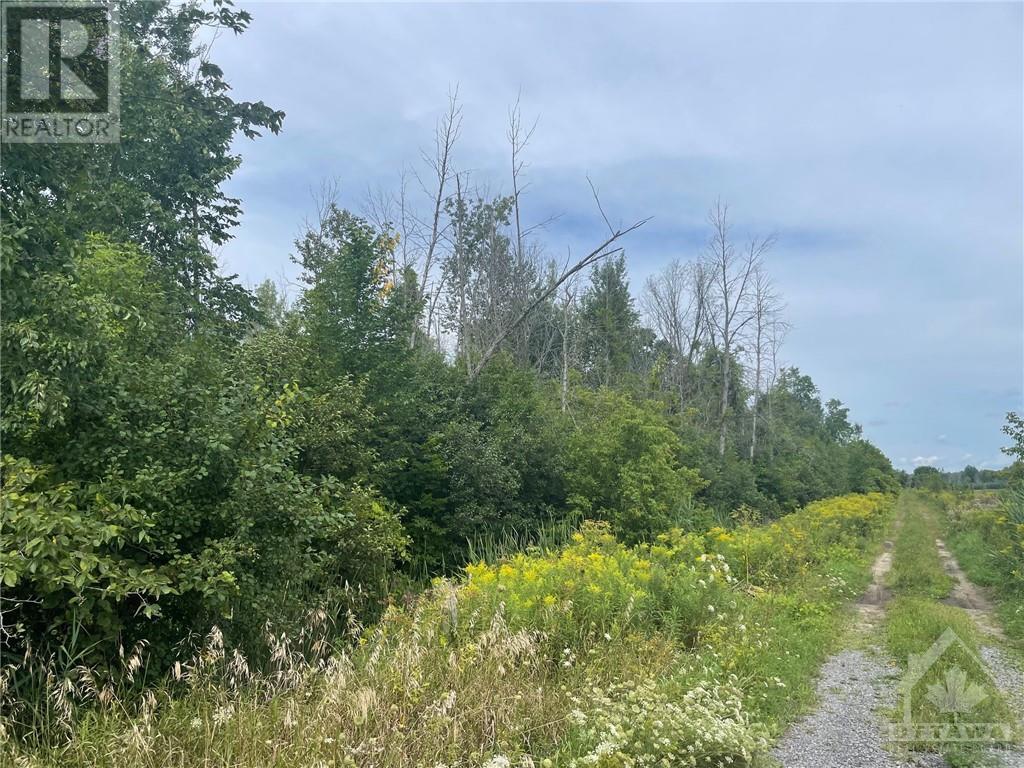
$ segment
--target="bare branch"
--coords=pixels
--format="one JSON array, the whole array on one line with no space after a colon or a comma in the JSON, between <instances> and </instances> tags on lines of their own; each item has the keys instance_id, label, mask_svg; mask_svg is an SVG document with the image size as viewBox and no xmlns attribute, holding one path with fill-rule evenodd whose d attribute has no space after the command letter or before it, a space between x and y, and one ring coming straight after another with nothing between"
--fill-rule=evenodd
<instances>
[{"instance_id":1,"label":"bare branch","mask_svg":"<svg viewBox=\"0 0 1024 768\"><path fill-rule=\"evenodd\" d=\"M614 233L615 230L604 211L603 207L600 201L599 194L588 173L587 180L592 192L593 197L600 213L610 233Z\"/></svg>"}]
</instances>

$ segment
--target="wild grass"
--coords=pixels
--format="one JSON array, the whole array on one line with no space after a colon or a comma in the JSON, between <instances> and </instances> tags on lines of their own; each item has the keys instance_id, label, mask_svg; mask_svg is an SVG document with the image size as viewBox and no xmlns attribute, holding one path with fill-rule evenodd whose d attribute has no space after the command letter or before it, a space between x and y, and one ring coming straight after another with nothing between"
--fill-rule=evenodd
<instances>
[{"instance_id":1,"label":"wild grass","mask_svg":"<svg viewBox=\"0 0 1024 768\"><path fill-rule=\"evenodd\" d=\"M514 555L471 565L460 580L439 580L409 609L390 608L375 627L346 626L341 646L330 642L337 632L315 611L304 635L293 640L267 627L268 664L255 669L213 631L200 652L142 695L126 696L84 669L55 675L48 689L63 702L59 722L48 733L28 734L19 729L19 715L5 708L3 762L10 765L130 768L297 766L408 766L757 765L764 762L772 737L811 701L813 675L840 628L842 607L864 584L869 550L888 516L892 498L869 494L815 504L769 527L668 534L652 546L624 547L601 526L585 525L563 549ZM143 648L136 662L126 653L126 669L142 670ZM768 542L789 550L779 561Z\"/></svg>"},{"instance_id":2,"label":"wild grass","mask_svg":"<svg viewBox=\"0 0 1024 768\"><path fill-rule=\"evenodd\" d=\"M562 518L551 517L531 528L520 529L515 527L505 528L498 533L490 533L471 538L467 542L467 563L487 562L492 563L519 553L546 554L557 550L567 545L571 540L572 535L579 529L581 521L571 516Z\"/></svg>"},{"instance_id":3,"label":"wild grass","mask_svg":"<svg viewBox=\"0 0 1024 768\"><path fill-rule=\"evenodd\" d=\"M906 492L900 496L898 514L902 517L903 523L893 548L893 564L889 576L889 586L901 596L937 599L947 596L953 584L952 578L946 573L938 556L935 540L940 537L939 524L931 502L926 495L920 492Z\"/></svg>"}]
</instances>

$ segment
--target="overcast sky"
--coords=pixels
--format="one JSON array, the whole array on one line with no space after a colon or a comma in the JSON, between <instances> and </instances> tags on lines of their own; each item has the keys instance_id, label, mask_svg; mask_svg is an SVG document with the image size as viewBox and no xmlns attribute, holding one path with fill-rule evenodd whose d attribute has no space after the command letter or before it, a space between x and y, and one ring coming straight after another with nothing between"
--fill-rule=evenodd
<instances>
[{"instance_id":1,"label":"overcast sky","mask_svg":"<svg viewBox=\"0 0 1024 768\"><path fill-rule=\"evenodd\" d=\"M561 216L542 236L553 254L595 243L604 232L585 179L590 174L612 219L655 218L626 245L635 293L645 277L673 258L694 258L706 240L705 212L718 195L730 203L739 232L777 232L778 241L768 260L793 325L783 357L813 377L825 396L843 399L868 436L905 470L925 462L946 468L1003 466L1001 425L1006 410L1022 410L1024 365L1024 209L1022 4L500 5L359 5L332 3L253 3L250 31L216 41L212 58L225 69L237 99L261 99L287 113L282 135L238 144L244 160L228 191L242 198L246 214L234 240L220 252L224 267L248 282L293 277L292 241L312 207L311 191L325 179L337 179L344 204L359 210L368 188L396 189L402 167L415 165L456 83L465 109L457 162L499 191L507 191L506 111L520 91L524 116L540 120L528 153L526 216L531 222Z\"/></svg>"}]
</instances>

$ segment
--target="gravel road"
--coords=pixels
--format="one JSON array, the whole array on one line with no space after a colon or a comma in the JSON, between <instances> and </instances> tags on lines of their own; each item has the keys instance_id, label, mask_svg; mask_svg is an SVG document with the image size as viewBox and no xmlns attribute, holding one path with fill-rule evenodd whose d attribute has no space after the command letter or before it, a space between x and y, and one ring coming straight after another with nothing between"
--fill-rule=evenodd
<instances>
[{"instance_id":1,"label":"gravel road","mask_svg":"<svg viewBox=\"0 0 1024 768\"><path fill-rule=\"evenodd\" d=\"M929 753L898 754L886 749L883 741L887 726L883 713L895 707L900 672L878 647L866 649L847 649L831 657L822 667L817 687L819 705L816 710L796 723L779 742L773 752L784 768L947 768L948 764L940 755ZM942 541L936 540L937 549L947 571L957 582L948 602L967 611L983 632L998 641L1004 636L983 593L970 582ZM873 582L858 604L859 616L856 629L860 637L873 641L881 627L889 595L883 584L891 565L890 542L886 542L886 550L876 561L872 570ZM995 683L1020 718L1024 721L1024 673L1016 662L996 646L981 647L981 655ZM990 750L984 755L985 765L1003 768L1024 768L1024 749L1017 747L1009 750Z\"/></svg>"},{"instance_id":2,"label":"gravel road","mask_svg":"<svg viewBox=\"0 0 1024 768\"><path fill-rule=\"evenodd\" d=\"M777 745L774 755L785 768L939 768L947 765L941 757L929 754L901 759L883 747L883 735L886 725L878 711L895 706L898 671L877 652L847 649L831 657L822 668L817 688L819 703L818 709L798 722Z\"/></svg>"}]
</instances>

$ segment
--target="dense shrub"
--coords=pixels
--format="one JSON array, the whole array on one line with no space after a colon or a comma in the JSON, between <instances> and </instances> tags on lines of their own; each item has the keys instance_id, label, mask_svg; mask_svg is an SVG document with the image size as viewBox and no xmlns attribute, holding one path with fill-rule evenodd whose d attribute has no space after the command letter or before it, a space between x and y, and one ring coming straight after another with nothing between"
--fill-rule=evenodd
<instances>
[{"instance_id":1,"label":"dense shrub","mask_svg":"<svg viewBox=\"0 0 1024 768\"><path fill-rule=\"evenodd\" d=\"M325 394L305 391L294 382L267 384L258 367L236 366L235 353L254 360L253 343L239 347L207 334L179 337L166 294L152 283L153 260L138 250L94 236L70 253L59 275L39 276L34 298L2 332L6 376L12 366L22 377L4 406L3 528L0 532L5 621L13 628L3 639L7 651L61 652L70 658L112 659L120 645L148 639L156 657L170 661L173 647L190 633L224 622L236 641L256 636L269 616L286 621L291 603L284 597L315 591L325 602L340 594L346 581L376 587L406 543L395 506L369 484L368 461L342 447L346 430L366 427L358 389L339 380ZM331 474L321 472L311 453L321 462L332 459Z\"/></svg>"},{"instance_id":2,"label":"dense shrub","mask_svg":"<svg viewBox=\"0 0 1024 768\"><path fill-rule=\"evenodd\" d=\"M608 520L622 539L630 543L649 540L674 526L688 526L694 522L693 494L705 484L698 471L683 464L683 447L658 405L653 402L636 402L624 394L607 388L594 392L582 390L577 393L574 413L575 427L569 439L566 463L569 502L581 517Z\"/></svg>"}]
</instances>

